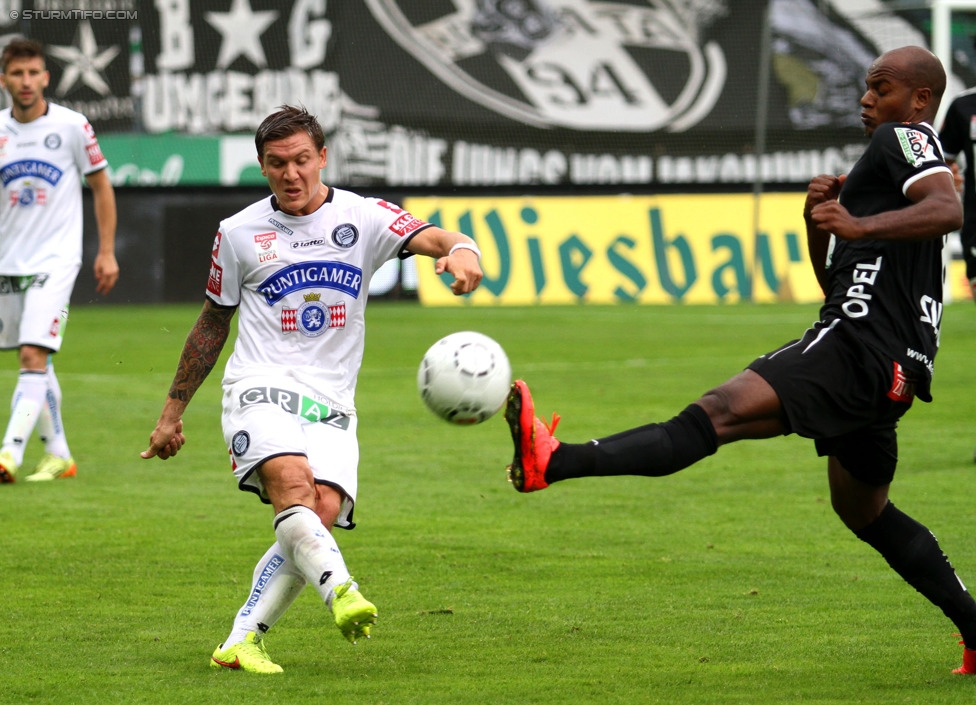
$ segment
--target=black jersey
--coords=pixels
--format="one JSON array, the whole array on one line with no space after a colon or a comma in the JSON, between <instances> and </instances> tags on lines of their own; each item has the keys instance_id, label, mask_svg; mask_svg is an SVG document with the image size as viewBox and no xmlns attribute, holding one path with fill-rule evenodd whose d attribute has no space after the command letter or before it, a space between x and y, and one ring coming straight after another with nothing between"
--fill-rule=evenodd
<instances>
[{"instance_id":1,"label":"black jersey","mask_svg":"<svg viewBox=\"0 0 976 705\"><path fill-rule=\"evenodd\" d=\"M925 379L930 379L938 343L942 309L944 236L918 242L871 240L846 241L833 236L827 262L828 288L820 319L826 321L841 319L850 323L849 328L866 344ZM911 203L904 193L912 183L940 171L949 173L937 135L929 124L887 123L877 127L866 151L851 170L841 190L839 200L856 218L907 207ZM917 390L920 399L929 400L928 384Z\"/></svg>"},{"instance_id":2,"label":"black jersey","mask_svg":"<svg viewBox=\"0 0 976 705\"><path fill-rule=\"evenodd\" d=\"M964 175L964 204L965 214L963 230L976 231L976 151L973 144L976 139L976 89L972 89L958 95L949 106L939 137L947 158L956 159L962 153L967 166Z\"/></svg>"}]
</instances>

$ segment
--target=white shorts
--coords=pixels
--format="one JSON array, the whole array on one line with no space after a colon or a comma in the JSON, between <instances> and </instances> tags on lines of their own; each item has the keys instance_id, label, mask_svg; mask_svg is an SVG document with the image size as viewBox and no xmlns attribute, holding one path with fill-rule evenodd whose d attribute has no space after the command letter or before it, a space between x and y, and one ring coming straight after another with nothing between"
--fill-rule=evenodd
<instances>
[{"instance_id":1,"label":"white shorts","mask_svg":"<svg viewBox=\"0 0 976 705\"><path fill-rule=\"evenodd\" d=\"M354 529L353 514L357 492L359 452L357 434L357 417L352 413L335 409L324 399L292 380L249 378L224 389L222 423L223 435L229 450L233 470L240 489L256 493L264 503L270 503L256 468L267 460L282 455L302 455L307 457L316 483L331 486L344 496L335 527Z\"/></svg>"},{"instance_id":2,"label":"white shorts","mask_svg":"<svg viewBox=\"0 0 976 705\"><path fill-rule=\"evenodd\" d=\"M60 350L67 321L70 300L80 265L72 265L49 273L30 276L0 275L0 349L10 350L28 344L56 351Z\"/></svg>"}]
</instances>

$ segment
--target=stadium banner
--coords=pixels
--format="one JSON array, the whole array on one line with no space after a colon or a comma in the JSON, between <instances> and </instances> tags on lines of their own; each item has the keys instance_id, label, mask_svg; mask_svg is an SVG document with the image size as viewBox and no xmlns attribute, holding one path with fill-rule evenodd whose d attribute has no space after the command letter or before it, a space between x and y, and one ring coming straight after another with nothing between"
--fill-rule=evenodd
<instances>
[{"instance_id":1,"label":"stadium banner","mask_svg":"<svg viewBox=\"0 0 976 705\"><path fill-rule=\"evenodd\" d=\"M752 231L757 200L751 195L707 195L480 198L407 198L403 205L415 215L447 229L462 231L476 240L482 252L483 281L479 289L466 297L455 297L450 290L451 275L436 275L432 261L417 263L420 301L425 305L569 304L580 303L702 304L785 301L811 303L823 300L809 261L802 213L805 193L779 193L760 196L758 233Z\"/></svg>"},{"instance_id":2,"label":"stadium banner","mask_svg":"<svg viewBox=\"0 0 976 705\"><path fill-rule=\"evenodd\" d=\"M870 6L840 0L484 0L422 2L398 0L7 0L0 2L0 45L18 34L36 38L48 46L49 99L86 114L100 138L128 137L114 173L123 185L175 174L178 137L247 139L265 116L284 103L305 105L320 118L330 151L325 181L350 187L407 188L657 185L804 183L819 173L845 173L865 146L858 105L867 66L884 49L907 44L927 44L926 14L904 9L899 0L879 0ZM182 183L246 184L237 150L221 149L209 170L184 156ZM972 41L958 55L950 90L976 82ZM760 47L767 9L773 38L769 91L760 90ZM762 153L757 153L757 124L765 124Z\"/></svg>"},{"instance_id":3,"label":"stadium banner","mask_svg":"<svg viewBox=\"0 0 976 705\"><path fill-rule=\"evenodd\" d=\"M102 151L109 163L109 176L115 186L182 186L205 185L238 186L267 186L267 181L261 173L253 138L249 136L211 136L168 134L153 136L110 133L99 138Z\"/></svg>"}]
</instances>

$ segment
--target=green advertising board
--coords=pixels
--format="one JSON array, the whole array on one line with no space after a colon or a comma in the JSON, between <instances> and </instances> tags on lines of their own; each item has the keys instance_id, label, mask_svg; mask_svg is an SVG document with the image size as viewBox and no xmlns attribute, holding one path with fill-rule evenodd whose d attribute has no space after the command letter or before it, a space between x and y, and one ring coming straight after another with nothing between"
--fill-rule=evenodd
<instances>
[{"instance_id":1,"label":"green advertising board","mask_svg":"<svg viewBox=\"0 0 976 705\"><path fill-rule=\"evenodd\" d=\"M134 134L130 135L106 134L98 137L102 151L109 163L110 177L114 186L261 185L266 183L256 160L253 135L195 136L169 133L161 135Z\"/></svg>"}]
</instances>

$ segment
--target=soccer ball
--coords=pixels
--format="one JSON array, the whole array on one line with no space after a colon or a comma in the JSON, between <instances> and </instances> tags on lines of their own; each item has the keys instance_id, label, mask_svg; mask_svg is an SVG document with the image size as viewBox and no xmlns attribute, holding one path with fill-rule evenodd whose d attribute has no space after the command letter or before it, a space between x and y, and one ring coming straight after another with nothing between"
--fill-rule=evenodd
<instances>
[{"instance_id":1,"label":"soccer ball","mask_svg":"<svg viewBox=\"0 0 976 705\"><path fill-rule=\"evenodd\" d=\"M491 338L478 332L466 331L450 334L434 343L423 357L418 372L418 389L425 404L438 416L452 423L466 425L481 423L495 414L505 402L511 383L511 369L507 356L501 346Z\"/></svg>"}]
</instances>

